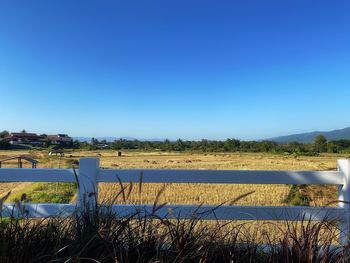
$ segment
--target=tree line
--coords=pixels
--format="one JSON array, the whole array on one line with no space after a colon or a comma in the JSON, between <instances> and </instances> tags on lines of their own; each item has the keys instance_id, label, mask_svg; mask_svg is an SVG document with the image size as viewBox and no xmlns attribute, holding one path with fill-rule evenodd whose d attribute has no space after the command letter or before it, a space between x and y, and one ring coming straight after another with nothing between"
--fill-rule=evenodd
<instances>
[{"instance_id":1,"label":"tree line","mask_svg":"<svg viewBox=\"0 0 350 263\"><path fill-rule=\"evenodd\" d=\"M326 152L335 153L350 153L350 140L337 140L327 141L325 137L321 135L315 137L314 143L301 143L297 142L283 143L278 143L271 141L244 141L236 139L228 139L223 141L217 140L209 140L203 139L199 141L183 140L179 139L175 141L166 140L162 141L145 141L120 139L113 142L99 141L93 138L91 142L88 146L89 148L96 149L102 145L111 149L118 150L141 150L150 151L154 150L167 151L187 151L210 152L260 152L283 153L287 153L305 155L315 155Z\"/></svg>"},{"instance_id":2,"label":"tree line","mask_svg":"<svg viewBox=\"0 0 350 263\"><path fill-rule=\"evenodd\" d=\"M166 140L162 141L145 141L120 139L113 142L109 142L92 138L91 142L86 142L74 141L72 145L69 148L93 150L98 149L129 150L156 151L186 151L209 152L259 152L282 153L286 153L304 155L315 155L326 152L333 153L350 153L350 140L333 140L329 141L322 135L315 136L314 143L301 143L297 142L283 143L278 143L271 141L245 141L236 139L216 140L209 140L203 139L199 141L191 140L185 140L179 139L175 141ZM11 149L11 145L8 143L1 140L3 138L8 135L8 131L2 131L0 134L0 149ZM51 146L45 145L48 147L53 147Z\"/></svg>"}]
</instances>

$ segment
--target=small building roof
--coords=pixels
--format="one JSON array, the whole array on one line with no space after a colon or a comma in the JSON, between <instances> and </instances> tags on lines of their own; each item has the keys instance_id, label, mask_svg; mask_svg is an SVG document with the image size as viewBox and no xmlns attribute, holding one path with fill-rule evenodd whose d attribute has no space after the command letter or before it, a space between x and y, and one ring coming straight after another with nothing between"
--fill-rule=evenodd
<instances>
[{"instance_id":1,"label":"small building roof","mask_svg":"<svg viewBox=\"0 0 350 263\"><path fill-rule=\"evenodd\" d=\"M20 132L22 133L10 133L10 136L19 137L39 137L37 134L33 133L24 133Z\"/></svg>"}]
</instances>

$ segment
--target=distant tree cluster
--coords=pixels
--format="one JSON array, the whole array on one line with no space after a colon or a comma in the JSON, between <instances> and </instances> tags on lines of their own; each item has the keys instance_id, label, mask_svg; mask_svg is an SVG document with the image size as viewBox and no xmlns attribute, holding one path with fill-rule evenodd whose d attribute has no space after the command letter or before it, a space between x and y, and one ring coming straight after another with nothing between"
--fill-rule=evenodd
<instances>
[{"instance_id":1,"label":"distant tree cluster","mask_svg":"<svg viewBox=\"0 0 350 263\"><path fill-rule=\"evenodd\" d=\"M350 153L350 140L335 140L329 141L322 135L315 136L314 143L301 143L297 142L283 143L283 144L270 141L244 141L236 139L228 139L224 141L203 139L198 141L183 140L179 139L175 141L166 140L162 141L145 141L120 139L113 142L108 142L104 140L99 141L98 139L94 138L89 142L74 141L68 148L93 150L100 149L128 150L157 151L183 151L206 152L258 152L281 153L286 153L302 155L315 155L326 152L333 153ZM7 142L1 140L10 134L9 132L4 130L0 132L0 149L10 149L12 146ZM45 147L49 148L53 145L44 144Z\"/></svg>"},{"instance_id":2,"label":"distant tree cluster","mask_svg":"<svg viewBox=\"0 0 350 263\"><path fill-rule=\"evenodd\" d=\"M10 134L9 133L9 132L5 130L4 130L0 132L0 149L10 149L11 145L7 142L1 140Z\"/></svg>"},{"instance_id":3,"label":"distant tree cluster","mask_svg":"<svg viewBox=\"0 0 350 263\"><path fill-rule=\"evenodd\" d=\"M214 140L208 140L204 139L200 141L192 141L179 139L175 141L166 140L164 141L144 141L120 139L113 142L99 141L97 139L93 138L90 143L81 143L81 147L90 149L107 148L117 150L137 150L150 151L154 150L163 151L184 151L207 152L259 152L282 153L286 153L304 155L316 155L319 153L327 152L336 153L350 153L350 140L339 140L327 142L326 138L320 135L315 138L314 143L304 143L294 142L282 144L270 141L243 141L236 139L228 139L224 141Z\"/></svg>"},{"instance_id":4,"label":"distant tree cluster","mask_svg":"<svg viewBox=\"0 0 350 263\"><path fill-rule=\"evenodd\" d=\"M7 137L9 134L9 132L5 130L4 130L0 132L0 139Z\"/></svg>"}]
</instances>

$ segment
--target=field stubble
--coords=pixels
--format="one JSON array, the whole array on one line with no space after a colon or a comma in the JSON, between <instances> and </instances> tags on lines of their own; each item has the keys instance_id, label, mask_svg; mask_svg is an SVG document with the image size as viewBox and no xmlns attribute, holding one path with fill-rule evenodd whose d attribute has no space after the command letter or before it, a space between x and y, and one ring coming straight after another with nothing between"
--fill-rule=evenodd
<instances>
[{"instance_id":1,"label":"field stubble","mask_svg":"<svg viewBox=\"0 0 350 263\"><path fill-rule=\"evenodd\" d=\"M30 155L39 161L39 168L71 167L74 161L82 157L100 157L100 164L102 168L125 169L183 169L254 170L334 170L336 166L336 160L342 156L336 155L324 155L315 157L256 153L179 153L157 152L135 152L129 151L123 152L123 156L118 157L115 151L105 150L101 151L67 151L65 156L60 162L59 157L48 157L47 151L0 151L0 159L9 156L24 154ZM243 205L287 205L284 201L288 195L290 187L286 185L260 185L186 184L166 184L165 188L158 202L174 204L222 204L249 192L254 192L236 203ZM165 184L142 184L142 191L139 195L140 186L135 182L127 203L133 203L152 204L159 191L163 188ZM312 200L310 205L323 205L337 198L335 186L308 186L307 191ZM99 188L99 197L101 201L113 200L120 189L119 183L100 183ZM17 192L23 191L23 184L16 183L4 184L0 185L0 195L11 189ZM16 167L16 162L7 164L7 167ZM115 200L119 203L124 202L121 196ZM130 184L124 184L124 187L130 187Z\"/></svg>"},{"instance_id":2,"label":"field stubble","mask_svg":"<svg viewBox=\"0 0 350 263\"><path fill-rule=\"evenodd\" d=\"M332 155L325 155L314 157L254 153L213 153L207 154L199 153L129 152L123 152L123 156L118 157L115 151L67 151L65 157L59 161L59 157L48 157L47 151L0 151L0 159L9 156L27 154L40 161L38 168L69 168L82 157L95 157L100 158L100 167L108 168L119 169L185 169L252 170L334 170L336 166L336 160L346 156ZM201 204L218 205L232 200L242 195L253 192L233 204L235 205L269 205L280 206L289 205L285 201L291 187L287 185L251 185L199 184L165 184L136 183L132 184L124 183L125 193L131 193L126 199L121 195L115 198L121 191L121 185L117 183L99 183L99 202L108 203L112 200L116 203L128 203L153 204L159 192L163 191L157 200L158 204L166 203L171 204ZM35 202L75 202L76 198L72 189L73 185L50 183L0 183L0 197L12 190L9 202L20 197L22 193L27 193L28 201ZM272 224L263 222L253 221L248 224L244 221L233 221L228 224L242 224L250 230L245 232L255 236L262 242L266 233L269 233L269 238L279 240L283 235L279 229L286 229L285 222L276 222ZM324 205L337 199L337 189L333 186L308 186L304 190L312 200L310 205ZM16 162L9 163L4 167L16 167ZM205 222L210 226L215 226L216 222ZM219 224L226 224L224 221Z\"/></svg>"}]
</instances>

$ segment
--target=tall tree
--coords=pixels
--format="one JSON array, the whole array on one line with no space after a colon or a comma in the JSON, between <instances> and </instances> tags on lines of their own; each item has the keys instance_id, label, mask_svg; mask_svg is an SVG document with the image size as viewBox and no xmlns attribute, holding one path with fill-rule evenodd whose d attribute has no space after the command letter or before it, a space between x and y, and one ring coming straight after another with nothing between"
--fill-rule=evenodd
<instances>
[{"instance_id":1,"label":"tall tree","mask_svg":"<svg viewBox=\"0 0 350 263\"><path fill-rule=\"evenodd\" d=\"M320 152L326 152L327 150L327 140L323 135L319 135L315 137L314 142L315 151Z\"/></svg>"},{"instance_id":2,"label":"tall tree","mask_svg":"<svg viewBox=\"0 0 350 263\"><path fill-rule=\"evenodd\" d=\"M4 138L9 135L9 132L6 130L4 130L0 132L0 138Z\"/></svg>"},{"instance_id":3,"label":"tall tree","mask_svg":"<svg viewBox=\"0 0 350 263\"><path fill-rule=\"evenodd\" d=\"M91 145L95 146L96 145L99 143L98 139L97 139L93 137L91 139Z\"/></svg>"}]
</instances>

